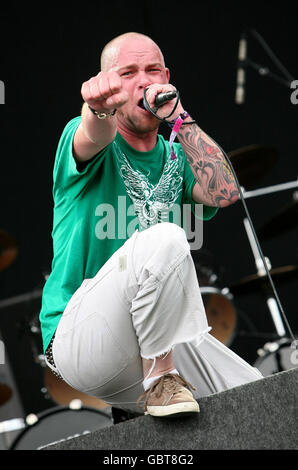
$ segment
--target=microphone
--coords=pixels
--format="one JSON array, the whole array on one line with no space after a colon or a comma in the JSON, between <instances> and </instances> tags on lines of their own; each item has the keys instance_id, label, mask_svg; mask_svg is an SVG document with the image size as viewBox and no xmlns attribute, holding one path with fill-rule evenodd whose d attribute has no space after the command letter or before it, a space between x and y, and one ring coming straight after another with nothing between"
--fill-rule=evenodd
<instances>
[{"instance_id":1,"label":"microphone","mask_svg":"<svg viewBox=\"0 0 298 470\"><path fill-rule=\"evenodd\" d=\"M239 42L238 61L238 65L236 83L236 87L235 102L238 104L243 104L245 97L245 72L247 52L247 42L245 33L243 33Z\"/></svg>"},{"instance_id":2,"label":"microphone","mask_svg":"<svg viewBox=\"0 0 298 470\"><path fill-rule=\"evenodd\" d=\"M160 93L157 95L156 95L154 103L157 108L161 106L167 102L177 97L177 92L175 91L170 91L168 92Z\"/></svg>"}]
</instances>

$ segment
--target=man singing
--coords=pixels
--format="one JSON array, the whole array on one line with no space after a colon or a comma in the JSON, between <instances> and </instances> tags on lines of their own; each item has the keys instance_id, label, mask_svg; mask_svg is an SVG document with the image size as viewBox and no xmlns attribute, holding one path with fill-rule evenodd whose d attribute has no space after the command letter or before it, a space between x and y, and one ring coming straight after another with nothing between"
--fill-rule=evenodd
<instances>
[{"instance_id":1,"label":"man singing","mask_svg":"<svg viewBox=\"0 0 298 470\"><path fill-rule=\"evenodd\" d=\"M145 413L160 417L191 414L199 411L197 398L262 378L260 373L210 334L196 274L185 231L166 217L174 205L203 204L203 219L208 220L221 208L238 201L237 187L221 150L208 135L204 133L179 101L173 113L175 98L165 102L155 111L161 119L169 116L172 134L179 142L168 142L158 132L161 121L144 107L144 91L149 106L154 110L156 95L177 90L170 82L170 74L159 47L150 37L137 33L126 33L111 40L101 52L101 73L82 84L81 93L84 101L81 116L73 119L66 125L59 142L54 169L54 213L53 238L54 256L51 273L44 287L40 317L46 361L49 367L72 387L87 394L95 396L116 407L137 411L142 403Z\"/></svg>"}]
</instances>

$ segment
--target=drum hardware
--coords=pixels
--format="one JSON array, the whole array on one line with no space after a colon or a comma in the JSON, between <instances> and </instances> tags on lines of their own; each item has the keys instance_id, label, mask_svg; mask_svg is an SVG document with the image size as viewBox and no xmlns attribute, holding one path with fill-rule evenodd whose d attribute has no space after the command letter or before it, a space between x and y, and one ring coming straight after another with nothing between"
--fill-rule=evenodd
<instances>
[{"instance_id":1,"label":"drum hardware","mask_svg":"<svg viewBox=\"0 0 298 470\"><path fill-rule=\"evenodd\" d=\"M261 373L265 376L271 375L277 373L294 368L298 367L298 351L297 346L298 340L292 341L285 337L277 340L273 342L268 342L264 344L263 348L258 349L257 353L259 357L255 362L254 366L259 369Z\"/></svg>"},{"instance_id":2,"label":"drum hardware","mask_svg":"<svg viewBox=\"0 0 298 470\"><path fill-rule=\"evenodd\" d=\"M45 366L44 356L42 352L42 338L40 325L39 318L39 312L35 312L35 313L28 315L25 314L22 319L21 318L17 324L18 336L19 339L25 339L29 343L31 351L32 358L34 363L38 364L43 367Z\"/></svg>"},{"instance_id":3,"label":"drum hardware","mask_svg":"<svg viewBox=\"0 0 298 470\"><path fill-rule=\"evenodd\" d=\"M33 316L33 318L29 321L28 326L28 330L29 336L31 340L30 342L32 353L33 358L35 363L39 364L42 367L46 367L44 355L45 354L41 353L42 349L41 329L40 327L39 318L38 314Z\"/></svg>"},{"instance_id":4,"label":"drum hardware","mask_svg":"<svg viewBox=\"0 0 298 470\"><path fill-rule=\"evenodd\" d=\"M26 416L25 421L26 425L31 426L33 426L36 422L37 424L38 418L38 416L36 414L32 413Z\"/></svg>"},{"instance_id":5,"label":"drum hardware","mask_svg":"<svg viewBox=\"0 0 298 470\"><path fill-rule=\"evenodd\" d=\"M73 399L69 404L70 405L68 405L70 409L77 410L82 408L83 404L81 400L77 399Z\"/></svg>"},{"instance_id":6,"label":"drum hardware","mask_svg":"<svg viewBox=\"0 0 298 470\"><path fill-rule=\"evenodd\" d=\"M250 224L248 223L248 219L244 219L244 224L254 257L255 257L255 263L257 270L257 279L261 279L261 281L264 281L265 275L265 271L268 276L268 278L271 282L275 296L276 297L270 296L268 293L266 296L267 305L269 310L276 330L278 335L282 337L286 335L286 329L285 331L284 321L286 322L291 335L294 339L294 336L288 324L286 317L284 313L272 280L271 273L269 276L269 270L271 267L271 263L266 261L266 258L260 256L261 253L260 248L257 244L253 233ZM293 269L287 269L283 271L278 270L277 274L280 274L280 272L288 273L290 271L292 276L293 271L297 275L298 271L296 267ZM263 282L261 284L263 288ZM284 318L282 320L282 314Z\"/></svg>"},{"instance_id":7,"label":"drum hardware","mask_svg":"<svg viewBox=\"0 0 298 470\"><path fill-rule=\"evenodd\" d=\"M42 367L46 367L44 356L43 354L37 354L39 355L35 356L35 360L34 358L35 363L39 364Z\"/></svg>"},{"instance_id":8,"label":"drum hardware","mask_svg":"<svg viewBox=\"0 0 298 470\"><path fill-rule=\"evenodd\" d=\"M283 345L288 343L288 339L286 338L281 338L273 342L268 342L264 344L263 348L258 349L258 351L257 352L260 357L262 357L266 355L266 353L273 353L279 350L280 345ZM293 344L292 347L293 350L295 350L295 346L297 346ZM294 341L297 343L297 340Z\"/></svg>"},{"instance_id":9,"label":"drum hardware","mask_svg":"<svg viewBox=\"0 0 298 470\"><path fill-rule=\"evenodd\" d=\"M20 432L22 430L26 427L26 423L24 419L25 418L13 418L0 422L0 440L1 450L8 450L12 443L16 437Z\"/></svg>"},{"instance_id":10,"label":"drum hardware","mask_svg":"<svg viewBox=\"0 0 298 470\"><path fill-rule=\"evenodd\" d=\"M247 235L255 260L257 274L243 280L231 286L232 292L237 292L237 287L239 292L239 287L247 291L249 286L260 287L266 294L266 302L278 337L277 344L277 349L273 352L267 351L269 345L263 350L270 354L274 354L278 365L278 372L285 369L280 368L289 366L296 367L298 363L293 366L291 361L281 361L279 349L286 343L291 343L291 348L297 349L297 344L294 336L282 306L274 285L273 278L278 278L283 280L287 280L297 276L298 270L296 266L287 266L273 270L269 259L264 257L246 206L244 200L247 195L244 189L239 192L248 217L243 220ZM298 187L298 181L285 185L278 185L278 187L273 187L250 192L249 197L258 196L269 193L286 189L290 187ZM286 337L286 329L286 325L289 334L292 339ZM268 282L270 283L273 294L268 290ZM275 348L275 342L273 346L271 343L271 348ZM291 357L294 355L292 351Z\"/></svg>"},{"instance_id":11,"label":"drum hardware","mask_svg":"<svg viewBox=\"0 0 298 470\"><path fill-rule=\"evenodd\" d=\"M1 406L8 402L11 398L13 394L11 387L4 382L4 377L1 377L2 374L0 374L0 406ZM0 365L5 363L4 352L4 344L0 339ZM0 337L1 339L1 334Z\"/></svg>"},{"instance_id":12,"label":"drum hardware","mask_svg":"<svg viewBox=\"0 0 298 470\"><path fill-rule=\"evenodd\" d=\"M258 349L257 352L260 357L262 357L268 352L272 353L277 351L278 350L279 346L278 342L269 342L264 344L263 348Z\"/></svg>"},{"instance_id":13,"label":"drum hardware","mask_svg":"<svg viewBox=\"0 0 298 470\"><path fill-rule=\"evenodd\" d=\"M223 151L225 157L236 182L239 193L239 198L241 201L247 216L244 220L244 223L248 238L255 258L255 262L257 270L257 276L262 277L266 274L271 286L274 296L267 296L267 305L271 313L272 319L278 334L281 338L287 334L283 323L285 323L289 333L294 341L294 336L282 306L270 273L268 265L269 260L265 259L252 222L245 200L245 198L263 194L267 194L277 190L279 191L290 187L298 187L298 180L286 187L282 185L282 187L259 190L250 192L248 195L245 188L249 182L249 178L247 183L239 182L238 177L241 168L241 164L238 169L238 174L228 155ZM264 42L256 32L254 32L258 39ZM256 161L256 166L258 166L260 162ZM233 160L233 154L231 156Z\"/></svg>"},{"instance_id":14,"label":"drum hardware","mask_svg":"<svg viewBox=\"0 0 298 470\"><path fill-rule=\"evenodd\" d=\"M26 425L25 420L22 418L14 418L12 419L0 422L0 434L2 434L20 430L24 428Z\"/></svg>"},{"instance_id":15,"label":"drum hardware","mask_svg":"<svg viewBox=\"0 0 298 470\"><path fill-rule=\"evenodd\" d=\"M233 300L234 296L231 293L229 289L229 288L226 287L221 289L218 289L214 287L206 287L206 286L201 288L201 292L208 294L218 293L230 300Z\"/></svg>"},{"instance_id":16,"label":"drum hardware","mask_svg":"<svg viewBox=\"0 0 298 470\"><path fill-rule=\"evenodd\" d=\"M254 190L250 191L246 191L245 187L244 186L243 195L245 199L275 193L273 192L277 192L291 189L298 188L298 178L297 180L286 183L284 183Z\"/></svg>"},{"instance_id":17,"label":"drum hardware","mask_svg":"<svg viewBox=\"0 0 298 470\"><path fill-rule=\"evenodd\" d=\"M291 84L295 79L277 57L271 49L264 39L255 29L252 28L242 33L242 37L245 41L245 57L240 61L242 66L247 68L250 67L258 73L262 77L268 77L274 80L288 89L291 87ZM247 33L251 34L264 50L268 56L275 65L277 69L281 72L282 76L280 76L275 73L271 72L268 66L264 66L257 63L248 58L246 50L247 46ZM242 100L238 101L235 101L242 105Z\"/></svg>"}]
</instances>

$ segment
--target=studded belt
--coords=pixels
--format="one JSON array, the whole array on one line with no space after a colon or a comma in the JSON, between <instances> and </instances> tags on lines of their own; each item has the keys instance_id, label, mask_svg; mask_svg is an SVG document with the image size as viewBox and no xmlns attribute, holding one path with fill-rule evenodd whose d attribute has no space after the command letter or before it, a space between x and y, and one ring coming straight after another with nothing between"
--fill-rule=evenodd
<instances>
[{"instance_id":1,"label":"studded belt","mask_svg":"<svg viewBox=\"0 0 298 470\"><path fill-rule=\"evenodd\" d=\"M53 357L52 348L55 336L55 332L45 352L45 356L47 361L53 368L51 368L52 373L59 378L62 379L62 378L58 371Z\"/></svg>"}]
</instances>

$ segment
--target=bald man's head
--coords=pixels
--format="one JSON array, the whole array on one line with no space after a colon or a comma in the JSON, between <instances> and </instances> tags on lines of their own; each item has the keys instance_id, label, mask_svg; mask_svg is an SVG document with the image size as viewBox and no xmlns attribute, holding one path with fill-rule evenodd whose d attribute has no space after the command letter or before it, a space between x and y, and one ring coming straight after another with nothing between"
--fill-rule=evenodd
<instances>
[{"instance_id":1,"label":"bald man's head","mask_svg":"<svg viewBox=\"0 0 298 470\"><path fill-rule=\"evenodd\" d=\"M154 41L150 37L145 35L141 33L129 32L130 33L125 33L116 37L106 44L106 45L102 51L101 58L101 70L106 72L110 70L117 65L117 61L120 49L129 44L132 45L134 41L143 41L144 45L147 45L157 49L160 54L162 63L164 66L164 60L163 55L160 49Z\"/></svg>"}]
</instances>

